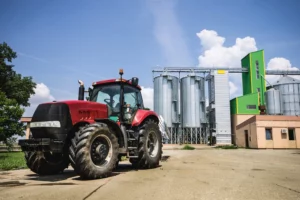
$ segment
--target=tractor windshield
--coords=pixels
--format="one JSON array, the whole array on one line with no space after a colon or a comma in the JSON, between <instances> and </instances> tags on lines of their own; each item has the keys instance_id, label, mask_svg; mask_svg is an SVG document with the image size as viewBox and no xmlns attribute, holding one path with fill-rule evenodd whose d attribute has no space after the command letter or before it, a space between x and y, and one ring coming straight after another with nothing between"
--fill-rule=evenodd
<instances>
[{"instance_id":1,"label":"tractor windshield","mask_svg":"<svg viewBox=\"0 0 300 200\"><path fill-rule=\"evenodd\" d=\"M111 111L109 116L117 116L120 112L120 90L121 86L118 84L113 84L109 85L100 85L95 87L92 94L91 99L91 101L107 104ZM131 109L139 109L137 108L143 109L144 107L141 92L136 88L128 85L124 85L124 105L129 104Z\"/></svg>"}]
</instances>

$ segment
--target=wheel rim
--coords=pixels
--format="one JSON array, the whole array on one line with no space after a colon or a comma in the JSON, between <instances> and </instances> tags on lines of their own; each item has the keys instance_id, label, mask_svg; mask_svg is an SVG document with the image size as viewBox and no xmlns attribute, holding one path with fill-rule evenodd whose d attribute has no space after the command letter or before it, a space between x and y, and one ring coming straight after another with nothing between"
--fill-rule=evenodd
<instances>
[{"instance_id":1,"label":"wheel rim","mask_svg":"<svg viewBox=\"0 0 300 200\"><path fill-rule=\"evenodd\" d=\"M147 143L148 152L150 156L151 157L155 157L157 156L159 147L158 147L159 145L157 136L155 132L153 131L154 132L150 132L148 136Z\"/></svg>"},{"instance_id":2,"label":"wheel rim","mask_svg":"<svg viewBox=\"0 0 300 200\"><path fill-rule=\"evenodd\" d=\"M112 158L112 144L110 140L107 136L102 135L94 138L91 143L90 151L91 159L94 165L95 165L98 167L102 168L109 164L109 163Z\"/></svg>"}]
</instances>

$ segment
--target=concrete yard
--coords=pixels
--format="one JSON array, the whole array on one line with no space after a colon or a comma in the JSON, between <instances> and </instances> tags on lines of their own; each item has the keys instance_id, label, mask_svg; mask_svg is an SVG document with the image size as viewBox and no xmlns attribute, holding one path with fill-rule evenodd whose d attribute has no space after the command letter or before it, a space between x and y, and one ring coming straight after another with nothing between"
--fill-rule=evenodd
<instances>
[{"instance_id":1,"label":"concrete yard","mask_svg":"<svg viewBox=\"0 0 300 200\"><path fill-rule=\"evenodd\" d=\"M176 150L164 150L165 161L161 163L161 166L155 169L134 171L127 162L122 162L119 168L112 177L98 180L86 181L80 180L74 173L72 169L68 169L64 174L60 175L40 177L28 170L4 171L0 172L0 199L6 200L13 199L40 199L44 200L51 199L66 199L75 200L79 199L98 200L136 200L140 199L147 200L163 200L167 199L178 200L190 200L195 199L199 200L204 199L221 200L246 200L250 199L257 200L279 200L300 199L300 150L249 150L245 149L231 150L224 150L208 148L190 151Z\"/></svg>"}]
</instances>

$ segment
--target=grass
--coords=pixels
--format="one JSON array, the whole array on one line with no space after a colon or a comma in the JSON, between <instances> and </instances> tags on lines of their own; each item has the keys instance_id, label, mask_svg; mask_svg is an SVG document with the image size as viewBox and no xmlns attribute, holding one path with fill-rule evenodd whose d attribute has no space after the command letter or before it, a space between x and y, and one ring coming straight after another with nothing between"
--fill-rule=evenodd
<instances>
[{"instance_id":1,"label":"grass","mask_svg":"<svg viewBox=\"0 0 300 200\"><path fill-rule=\"evenodd\" d=\"M189 145L185 145L182 149L183 150L194 150L195 148Z\"/></svg>"},{"instance_id":2,"label":"grass","mask_svg":"<svg viewBox=\"0 0 300 200\"><path fill-rule=\"evenodd\" d=\"M221 146L217 146L214 148L221 149L238 149L238 147L234 145L219 145Z\"/></svg>"},{"instance_id":3,"label":"grass","mask_svg":"<svg viewBox=\"0 0 300 200\"><path fill-rule=\"evenodd\" d=\"M122 156L121 158L121 162L124 161L128 160L129 159L125 156Z\"/></svg>"},{"instance_id":4,"label":"grass","mask_svg":"<svg viewBox=\"0 0 300 200\"><path fill-rule=\"evenodd\" d=\"M18 169L27 168L26 162L24 157L24 153L22 152L7 152L3 153L0 153L0 170L7 170Z\"/></svg>"}]
</instances>

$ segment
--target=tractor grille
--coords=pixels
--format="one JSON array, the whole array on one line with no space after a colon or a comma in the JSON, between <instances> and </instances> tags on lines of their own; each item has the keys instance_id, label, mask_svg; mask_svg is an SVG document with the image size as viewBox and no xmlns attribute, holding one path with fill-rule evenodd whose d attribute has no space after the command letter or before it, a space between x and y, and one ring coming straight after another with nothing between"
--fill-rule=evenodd
<instances>
[{"instance_id":1,"label":"tractor grille","mask_svg":"<svg viewBox=\"0 0 300 200\"><path fill-rule=\"evenodd\" d=\"M64 140L71 129L72 127L72 122L70 114L68 105L63 103L55 103L51 104L40 104L35 111L31 122L44 122L59 121L60 125L60 127L40 127L34 126L36 127L30 127L33 138L47 138Z\"/></svg>"}]
</instances>

